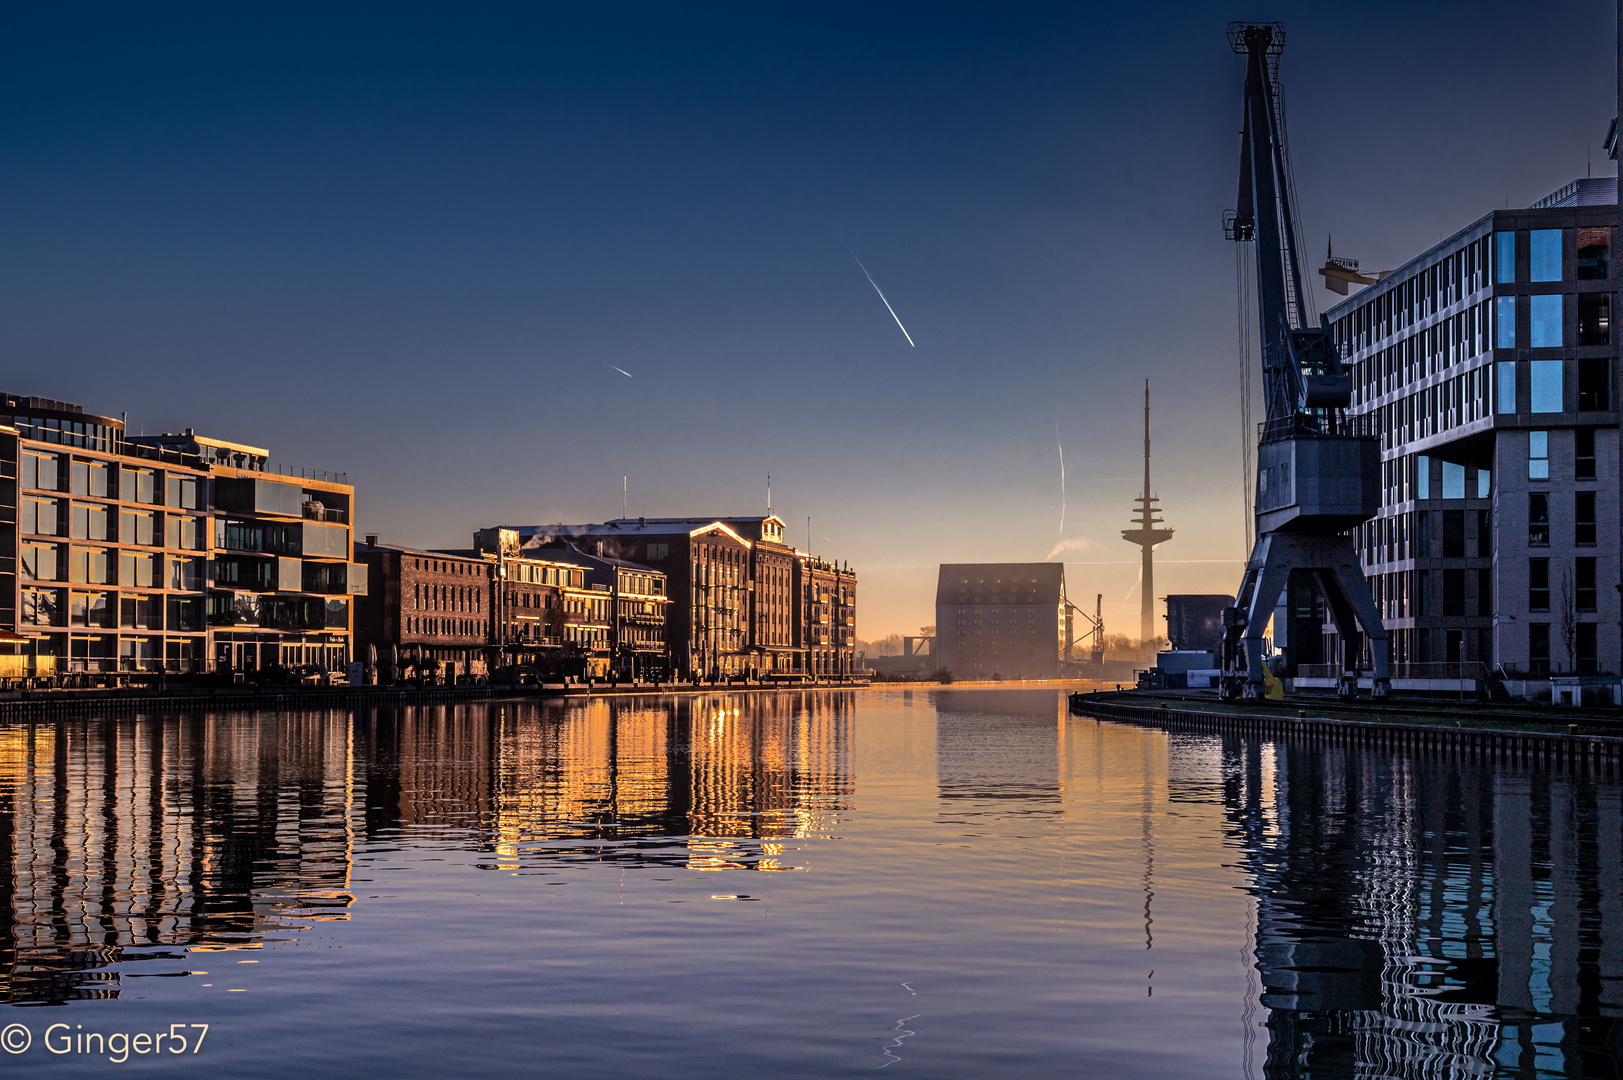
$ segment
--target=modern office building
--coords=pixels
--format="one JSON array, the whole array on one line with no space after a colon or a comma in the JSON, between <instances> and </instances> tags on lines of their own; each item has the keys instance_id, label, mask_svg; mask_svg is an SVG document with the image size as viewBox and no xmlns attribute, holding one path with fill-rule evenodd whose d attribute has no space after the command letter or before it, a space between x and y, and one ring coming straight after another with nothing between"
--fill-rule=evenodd
<instances>
[{"instance_id":1,"label":"modern office building","mask_svg":"<svg viewBox=\"0 0 1623 1080\"><path fill-rule=\"evenodd\" d=\"M1060 677L1066 644L1070 637L1069 612L1065 597L1063 564L1055 563L1019 563L1015 564L942 564L939 569L936 603L936 639L940 665L959 679L1048 679Z\"/></svg>"},{"instance_id":2,"label":"modern office building","mask_svg":"<svg viewBox=\"0 0 1623 1080\"><path fill-rule=\"evenodd\" d=\"M0 393L0 475L15 482L0 486L4 512L0 525L0 629L25 638L33 675L76 674L97 678L146 677L159 672L199 672L220 664L240 670L280 665L342 669L350 657L350 597L365 586L349 565L349 520L355 493L342 476L271 465L266 451L193 435L127 436L122 419L87 414L76 404Z\"/></svg>"},{"instance_id":3,"label":"modern office building","mask_svg":"<svg viewBox=\"0 0 1623 1080\"><path fill-rule=\"evenodd\" d=\"M1617 237L1616 178L1577 181L1527 209L1494 210L1333 308L1326 316L1354 376L1354 415L1375 414L1382 432L1382 509L1355 532L1366 575L1392 635L1394 661L1401 665L1479 663L1516 673L1619 671L1619 427L1616 337L1612 329ZM1315 641L1292 634L1300 663L1336 654L1333 636ZM1314 626L1322 622L1322 604L1308 591L1287 601Z\"/></svg>"},{"instance_id":4,"label":"modern office building","mask_svg":"<svg viewBox=\"0 0 1623 1080\"><path fill-rule=\"evenodd\" d=\"M134 466L137 499L162 471L167 487L165 528L189 520L172 508L188 506L186 469L197 469L208 481L197 485L195 500L207 513L207 587L208 654L215 669L244 672L278 666L344 671L351 657L351 599L366 590L367 569L351 562L354 491L344 474L273 464L266 449L198 436L190 428L180 434L124 436L125 453L148 461L155 467ZM147 535L138 510L135 524L138 538ZM165 540L186 541L185 532Z\"/></svg>"}]
</instances>

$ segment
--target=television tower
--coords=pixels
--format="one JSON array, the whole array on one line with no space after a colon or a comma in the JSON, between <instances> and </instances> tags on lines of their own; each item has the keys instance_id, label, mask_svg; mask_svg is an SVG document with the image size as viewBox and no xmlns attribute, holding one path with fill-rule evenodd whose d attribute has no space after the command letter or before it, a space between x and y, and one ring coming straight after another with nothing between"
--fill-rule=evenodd
<instances>
[{"instance_id":1,"label":"television tower","mask_svg":"<svg viewBox=\"0 0 1623 1080\"><path fill-rule=\"evenodd\" d=\"M1150 415L1149 382L1146 379L1144 414L1144 482L1142 495L1135 500L1138 504L1137 517L1132 521L1136 528L1122 531L1123 539L1142 548L1141 597L1141 639L1146 643L1161 636L1154 632L1154 605L1153 550L1156 545L1172 538L1174 531L1161 527L1164 523L1158 516L1158 499L1151 494L1150 475Z\"/></svg>"}]
</instances>

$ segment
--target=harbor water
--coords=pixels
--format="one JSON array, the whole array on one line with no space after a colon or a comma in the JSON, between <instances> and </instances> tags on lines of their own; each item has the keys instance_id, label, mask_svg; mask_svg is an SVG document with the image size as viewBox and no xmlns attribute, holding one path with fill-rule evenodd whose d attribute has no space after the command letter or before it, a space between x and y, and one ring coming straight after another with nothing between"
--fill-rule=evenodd
<instances>
[{"instance_id":1,"label":"harbor water","mask_svg":"<svg viewBox=\"0 0 1623 1080\"><path fill-rule=\"evenodd\" d=\"M1616 1077L1623 1074L1623 804L1618 779L1571 766L1468 762L1399 750L1164 731L1069 715L1059 690L933 687L270 712L223 712L10 723L0 728L0 1020L0 1061L10 1073L104 1075L108 1069L217 1076L827 1077L873 1071L931 1077Z\"/></svg>"}]
</instances>

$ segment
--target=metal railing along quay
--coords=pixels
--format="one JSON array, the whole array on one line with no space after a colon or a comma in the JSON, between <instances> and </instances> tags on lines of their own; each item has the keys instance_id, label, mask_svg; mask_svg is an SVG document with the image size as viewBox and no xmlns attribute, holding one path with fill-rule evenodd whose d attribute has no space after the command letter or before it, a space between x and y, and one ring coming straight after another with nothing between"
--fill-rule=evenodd
<instances>
[{"instance_id":1,"label":"metal railing along quay","mask_svg":"<svg viewBox=\"0 0 1623 1080\"><path fill-rule=\"evenodd\" d=\"M1395 723L1315 717L1262 714L1239 714L1176 708L1158 704L1135 705L1097 695L1076 694L1070 700L1071 711L1096 718L1158 727L1173 731L1266 738L1284 738L1344 746L1425 753L1446 759L1497 764L1521 764L1577 768L1614 778L1623 772L1623 737L1615 736Z\"/></svg>"}]
</instances>

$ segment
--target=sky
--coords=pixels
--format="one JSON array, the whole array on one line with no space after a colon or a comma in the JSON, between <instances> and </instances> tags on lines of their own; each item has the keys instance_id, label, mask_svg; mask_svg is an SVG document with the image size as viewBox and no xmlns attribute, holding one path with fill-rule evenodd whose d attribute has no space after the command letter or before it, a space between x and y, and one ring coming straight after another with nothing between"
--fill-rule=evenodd
<instances>
[{"instance_id":1,"label":"sky","mask_svg":"<svg viewBox=\"0 0 1623 1080\"><path fill-rule=\"evenodd\" d=\"M1304 245L1314 260L1326 237L1369 270L1397 265L1494 208L1531 203L1578 176L1616 173L1599 146L1616 108L1616 7L1587 0L1538 7L1511 4L1025 5L463 4L11 5L0 16L0 388L75 402L147 432L183 429L268 448L274 461L345 472L357 488L356 531L415 546L461 546L483 525L599 521L620 515L623 477L631 516L742 515L774 509L798 544L859 571L859 636L911 633L931 621L939 562L1064 560L1070 595L1086 608L1102 593L1107 627L1137 635L1138 550L1122 540L1142 472L1142 387L1154 395L1154 488L1175 537L1157 550L1155 592L1234 592L1245 555L1235 257L1220 220L1235 201L1243 63L1223 32L1233 16L1287 24L1281 69Z\"/></svg>"}]
</instances>

